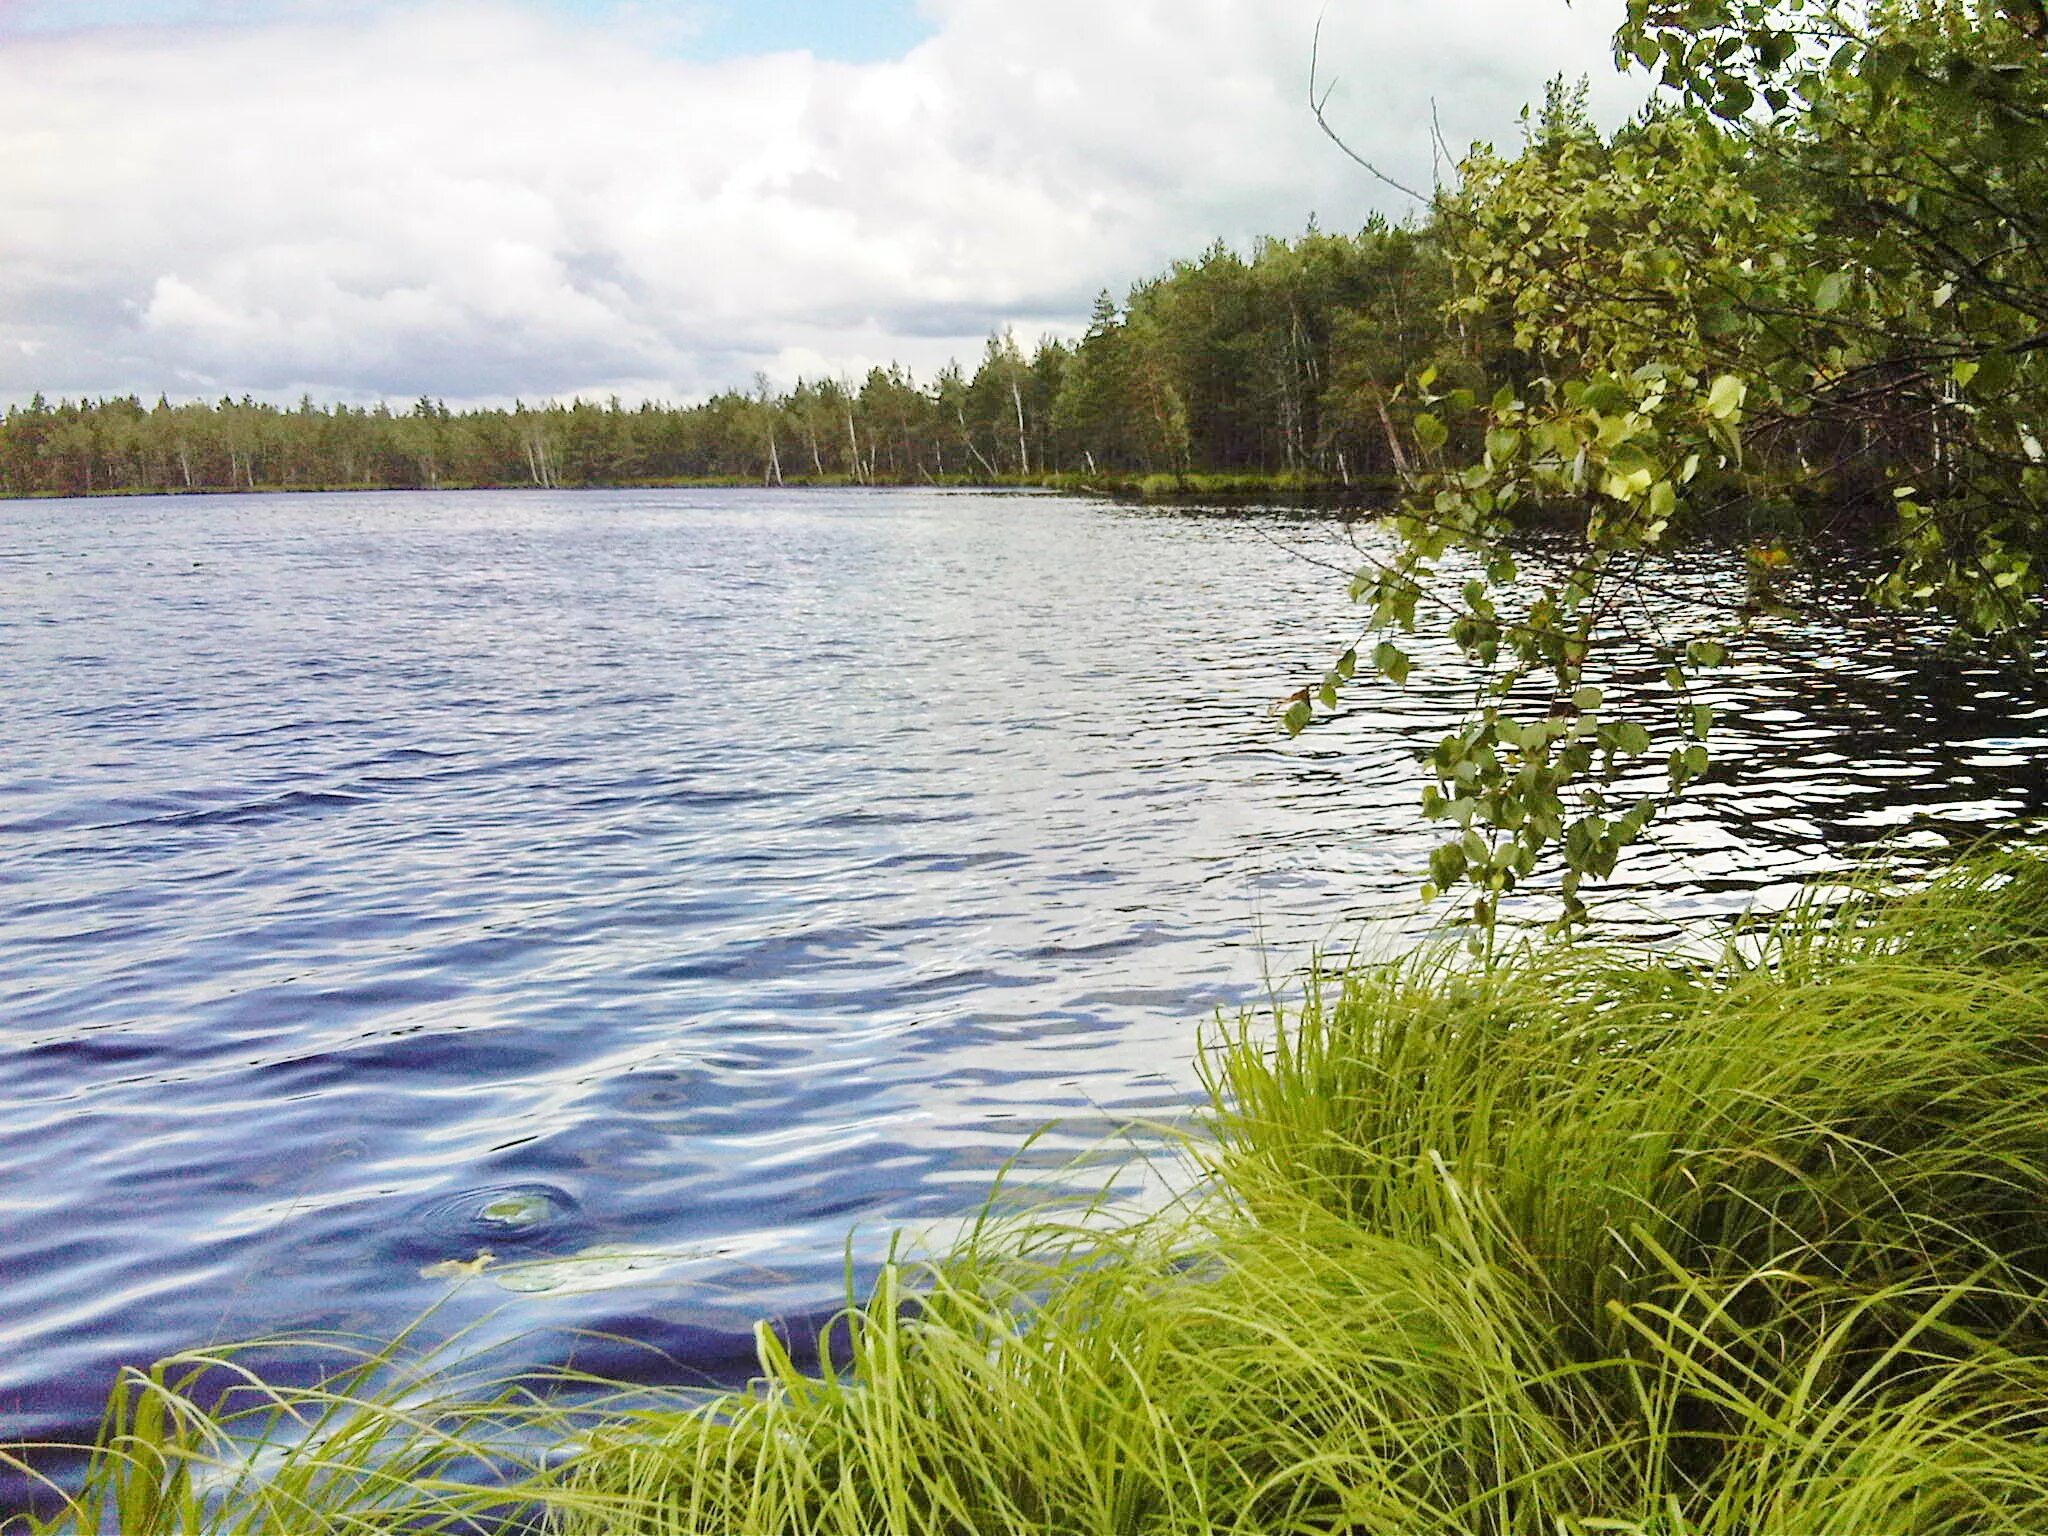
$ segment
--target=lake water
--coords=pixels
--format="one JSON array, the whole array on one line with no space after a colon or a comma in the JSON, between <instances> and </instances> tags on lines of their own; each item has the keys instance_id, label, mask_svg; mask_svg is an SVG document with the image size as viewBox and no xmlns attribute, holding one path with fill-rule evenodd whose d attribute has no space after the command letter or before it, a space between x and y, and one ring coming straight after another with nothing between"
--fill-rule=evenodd
<instances>
[{"instance_id":1,"label":"lake water","mask_svg":"<svg viewBox=\"0 0 2048 1536\"><path fill-rule=\"evenodd\" d=\"M1410 689L1359 689L1341 718L1289 743L1270 712L1355 637L1340 529L1307 515L1157 513L1034 495L648 492L229 498L0 505L0 1443L89 1430L114 1368L208 1341L320 1328L386 1336L449 1293L434 1266L496 1256L442 1313L565 1355L570 1327L648 1341L682 1374L745 1375L751 1320L824 1306L890 1228L970 1211L1035 1128L1059 1121L1022 1159L1042 1179L1093 1148L1098 1167L1165 1142L1118 1126L1186 1115L1197 1031L1324 950L1404 943L1426 852L1413 756L1457 711L1456 669L1421 666ZM1806 616L1756 637L1718 683L1724 768L1629 866L1624 915L1639 923L1738 910L1875 842L1967 836L2048 809L2048 695L2015 674L1953 661L1888 625L1850 618L1845 583L1816 579ZM1733 561L1701 555L1671 578L1689 592L1726 584Z\"/></svg>"}]
</instances>

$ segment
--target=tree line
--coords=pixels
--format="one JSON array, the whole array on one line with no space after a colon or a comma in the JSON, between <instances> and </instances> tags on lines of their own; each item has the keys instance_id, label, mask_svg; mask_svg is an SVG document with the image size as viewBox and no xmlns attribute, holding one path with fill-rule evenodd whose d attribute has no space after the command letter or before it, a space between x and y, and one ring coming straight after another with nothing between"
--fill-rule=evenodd
<instances>
[{"instance_id":1,"label":"tree line","mask_svg":"<svg viewBox=\"0 0 2048 1536\"><path fill-rule=\"evenodd\" d=\"M150 405L133 396L50 403L39 396L0 419L0 492L8 495L285 489L605 486L677 480L891 484L1033 480L1063 475L1281 473L1339 483L1393 472L1400 453L1389 433L1401 381L1443 349L1449 265L1429 224L1376 221L1354 234L1319 232L1260 241L1247 257L1221 243L1134 286L1120 306L1105 291L1078 341L1044 339L1028 354L1010 332L992 336L973 371L954 363L926 381L897 366L873 368L863 380L811 379L776 393L764 378L689 406L590 400L458 410L424 396L407 408L269 404L252 398Z\"/></svg>"}]
</instances>

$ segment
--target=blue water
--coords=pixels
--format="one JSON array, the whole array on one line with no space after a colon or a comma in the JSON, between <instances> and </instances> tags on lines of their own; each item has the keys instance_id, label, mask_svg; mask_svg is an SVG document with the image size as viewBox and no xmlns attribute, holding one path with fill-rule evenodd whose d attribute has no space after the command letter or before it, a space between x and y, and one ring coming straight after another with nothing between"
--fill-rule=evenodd
<instances>
[{"instance_id":1,"label":"blue water","mask_svg":"<svg viewBox=\"0 0 2048 1536\"><path fill-rule=\"evenodd\" d=\"M1397 945L1418 923L1414 751L1452 718L1464 687L1452 668L1420 669L1414 688L1360 693L1340 721L1286 742L1270 711L1356 635L1342 591L1340 531L1300 514L1205 516L981 494L651 492L227 498L0 505L0 1443L88 1430L115 1368L209 1341L319 1328L387 1335L450 1293L443 1265L494 1257L443 1311L547 1356L576 1327L647 1340L681 1373L744 1374L751 1320L824 1306L894 1223L937 1223L973 1208L1034 1128L1060 1122L1022 1157L1027 1176L1069 1185L1151 1150L1189 1109L1197 1031L1324 947ZM2048 809L2048 697L2018 675L1945 658L1911 635L1848 614L1846 587L1818 581L1807 617L1756 637L1720 685L1726 767L1630 866L1621 915L1645 922L1769 901L1878 838L1932 841L2005 825ZM1680 575L1706 591L1731 563L1703 556Z\"/></svg>"}]
</instances>

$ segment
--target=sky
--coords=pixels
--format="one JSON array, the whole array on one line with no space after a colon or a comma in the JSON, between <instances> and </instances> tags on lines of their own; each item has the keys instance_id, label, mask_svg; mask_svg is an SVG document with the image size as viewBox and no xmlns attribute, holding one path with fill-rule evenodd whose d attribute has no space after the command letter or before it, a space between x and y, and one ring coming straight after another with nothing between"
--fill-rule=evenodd
<instances>
[{"instance_id":1,"label":"sky","mask_svg":"<svg viewBox=\"0 0 2048 1536\"><path fill-rule=\"evenodd\" d=\"M766 375L779 386L898 360L925 375L952 356L972 364L991 331L1075 335L1094 300L1210 245L1407 215L1415 205L1350 162L1322 136L1306 103L1317 20L1330 117L1356 149L1411 186L1430 184L1432 111L1450 144L1516 141L1518 113L1552 75L1591 76L1596 115L1617 122L1641 100L1642 86L1614 76L1606 40L1621 7L1598 0L1120 0L0 0L0 403L45 394L411 400L425 393L458 404L573 396L689 400Z\"/></svg>"}]
</instances>

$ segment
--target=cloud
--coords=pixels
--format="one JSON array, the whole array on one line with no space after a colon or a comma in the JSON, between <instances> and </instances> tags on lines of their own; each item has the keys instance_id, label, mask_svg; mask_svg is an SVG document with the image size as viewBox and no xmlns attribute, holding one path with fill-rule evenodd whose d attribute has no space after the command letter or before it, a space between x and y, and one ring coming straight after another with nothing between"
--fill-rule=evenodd
<instances>
[{"instance_id":1,"label":"cloud","mask_svg":"<svg viewBox=\"0 0 2048 1536\"><path fill-rule=\"evenodd\" d=\"M845 65L793 51L703 63L656 47L644 28L593 24L507 0L424 0L377 10L293 6L260 25L120 27L0 38L0 397L127 390L470 400L580 392L689 397L752 377L975 356L989 328L1012 323L1028 337L1084 319L1090 299L1218 239L1348 225L1403 204L1324 141L1304 105L1310 42L1322 0L925 0L931 38L890 62ZM1338 0L1324 21L1324 73L1340 82L1330 110L1355 145L1401 179L1427 184L1432 101L1452 142L1512 136L1515 112L1556 72L1594 74L1607 116L1626 111L1632 87L1606 79L1606 17L1597 5L1531 7L1523 0Z\"/></svg>"}]
</instances>

